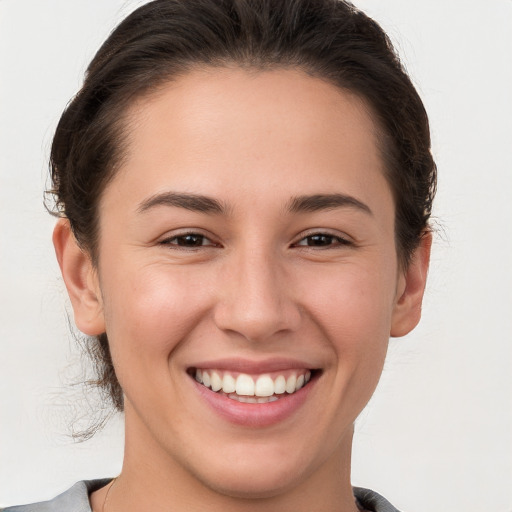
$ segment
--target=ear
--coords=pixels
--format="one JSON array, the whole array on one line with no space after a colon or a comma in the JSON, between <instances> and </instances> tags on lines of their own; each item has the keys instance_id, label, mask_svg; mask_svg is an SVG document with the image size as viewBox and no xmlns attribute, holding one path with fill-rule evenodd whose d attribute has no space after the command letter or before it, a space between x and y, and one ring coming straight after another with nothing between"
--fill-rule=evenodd
<instances>
[{"instance_id":1,"label":"ear","mask_svg":"<svg viewBox=\"0 0 512 512\"><path fill-rule=\"evenodd\" d=\"M79 330L88 335L98 335L105 332L105 326L101 296L97 274L88 253L80 248L71 229L69 221L65 219L59 219L53 233L53 242L57 258L73 309L75 323Z\"/></svg>"},{"instance_id":2,"label":"ear","mask_svg":"<svg viewBox=\"0 0 512 512\"><path fill-rule=\"evenodd\" d=\"M397 299L393 311L390 336L394 337L398 337L406 335L418 324L421 317L421 310L427 275L430 257L432 241L432 234L428 232L423 236L420 244L413 254L408 267L402 273L398 280L397 293Z\"/></svg>"}]
</instances>

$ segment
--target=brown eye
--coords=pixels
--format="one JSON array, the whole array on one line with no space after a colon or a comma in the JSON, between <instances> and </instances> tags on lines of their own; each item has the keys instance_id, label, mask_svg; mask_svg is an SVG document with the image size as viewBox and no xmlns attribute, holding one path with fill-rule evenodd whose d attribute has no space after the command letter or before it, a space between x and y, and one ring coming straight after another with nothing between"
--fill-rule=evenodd
<instances>
[{"instance_id":1,"label":"brown eye","mask_svg":"<svg viewBox=\"0 0 512 512\"><path fill-rule=\"evenodd\" d=\"M334 237L329 235L324 235L321 234L317 235L313 235L306 238L307 244L309 246L317 247L320 246L320 247L327 246L332 244L334 240Z\"/></svg>"},{"instance_id":2,"label":"brown eye","mask_svg":"<svg viewBox=\"0 0 512 512\"><path fill-rule=\"evenodd\" d=\"M205 236L197 233L186 233L170 238L166 239L161 242L162 245L166 245L177 246L184 248L196 248L206 246L214 246L215 244Z\"/></svg>"},{"instance_id":3,"label":"brown eye","mask_svg":"<svg viewBox=\"0 0 512 512\"><path fill-rule=\"evenodd\" d=\"M176 237L176 244L180 246L187 247L196 247L204 245L205 237L201 235L190 234Z\"/></svg>"},{"instance_id":4,"label":"brown eye","mask_svg":"<svg viewBox=\"0 0 512 512\"><path fill-rule=\"evenodd\" d=\"M323 248L334 247L342 245L349 245L352 243L350 241L344 238L326 233L316 233L307 236L302 239L295 245L302 247L312 247Z\"/></svg>"}]
</instances>

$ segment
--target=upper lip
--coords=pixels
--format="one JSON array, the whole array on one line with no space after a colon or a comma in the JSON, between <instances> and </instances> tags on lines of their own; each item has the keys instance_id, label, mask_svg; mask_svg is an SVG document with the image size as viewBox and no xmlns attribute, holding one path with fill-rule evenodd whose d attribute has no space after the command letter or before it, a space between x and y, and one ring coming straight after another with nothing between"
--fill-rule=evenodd
<instances>
[{"instance_id":1,"label":"upper lip","mask_svg":"<svg viewBox=\"0 0 512 512\"><path fill-rule=\"evenodd\" d=\"M194 364L189 368L200 369L213 369L251 374L258 374L262 373L296 369L305 369L312 370L318 368L310 363L296 359L290 358L279 358L274 358L257 361L241 358L227 358L204 361Z\"/></svg>"}]
</instances>

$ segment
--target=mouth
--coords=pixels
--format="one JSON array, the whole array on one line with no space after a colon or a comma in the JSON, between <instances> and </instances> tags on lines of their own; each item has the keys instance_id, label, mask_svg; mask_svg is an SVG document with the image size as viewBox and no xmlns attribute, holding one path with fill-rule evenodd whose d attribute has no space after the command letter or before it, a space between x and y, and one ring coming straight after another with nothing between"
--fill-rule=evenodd
<instances>
[{"instance_id":1,"label":"mouth","mask_svg":"<svg viewBox=\"0 0 512 512\"><path fill-rule=\"evenodd\" d=\"M258 374L250 374L217 369L197 368L190 368L188 372L199 384L219 395L241 403L254 404L263 404L277 401L294 394L306 386L320 371L313 369L294 369Z\"/></svg>"}]
</instances>

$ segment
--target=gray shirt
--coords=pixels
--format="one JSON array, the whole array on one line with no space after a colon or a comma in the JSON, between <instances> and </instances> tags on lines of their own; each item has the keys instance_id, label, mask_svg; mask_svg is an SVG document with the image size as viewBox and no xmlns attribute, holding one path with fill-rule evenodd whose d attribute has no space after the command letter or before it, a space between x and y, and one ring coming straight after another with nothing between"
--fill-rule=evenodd
<instances>
[{"instance_id":1,"label":"gray shirt","mask_svg":"<svg viewBox=\"0 0 512 512\"><path fill-rule=\"evenodd\" d=\"M52 500L32 504L9 507L0 511L7 512L92 512L89 499L89 495L96 490L108 484L111 479L102 479L98 480L82 481L78 482L69 489ZM394 507L387 500L377 493L368 489L353 487L354 495L360 506L365 509L374 512L400 512Z\"/></svg>"}]
</instances>

